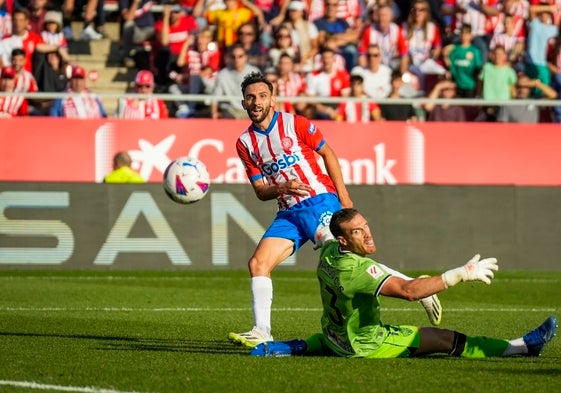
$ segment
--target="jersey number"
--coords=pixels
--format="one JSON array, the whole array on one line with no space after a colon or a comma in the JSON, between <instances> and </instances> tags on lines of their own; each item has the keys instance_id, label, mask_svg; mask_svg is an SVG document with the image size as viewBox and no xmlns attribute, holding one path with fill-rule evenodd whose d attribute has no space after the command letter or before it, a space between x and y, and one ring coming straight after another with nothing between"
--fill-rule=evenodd
<instances>
[{"instance_id":1,"label":"jersey number","mask_svg":"<svg viewBox=\"0 0 561 393\"><path fill-rule=\"evenodd\" d=\"M337 295L334 289L328 286L325 286L325 289L331 296L330 302L331 312L329 312L330 320L331 318L332 322L338 326L343 326L344 324L344 319L342 314L338 307L336 305L337 299Z\"/></svg>"}]
</instances>

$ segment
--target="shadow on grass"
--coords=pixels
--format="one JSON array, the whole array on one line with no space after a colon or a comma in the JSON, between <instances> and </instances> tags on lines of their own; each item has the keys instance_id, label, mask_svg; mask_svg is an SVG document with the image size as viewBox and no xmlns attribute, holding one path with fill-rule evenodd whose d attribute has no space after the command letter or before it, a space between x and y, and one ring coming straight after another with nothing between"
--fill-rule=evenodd
<instances>
[{"instance_id":1,"label":"shadow on grass","mask_svg":"<svg viewBox=\"0 0 561 393\"><path fill-rule=\"evenodd\" d=\"M248 349L234 345L226 340L198 340L176 339L148 338L141 338L118 336L111 336L68 334L44 333L0 332L0 336L11 337L48 338L79 340L92 340L98 342L97 350L138 351L182 352L187 353L214 354L229 354L246 355L250 352Z\"/></svg>"}]
</instances>

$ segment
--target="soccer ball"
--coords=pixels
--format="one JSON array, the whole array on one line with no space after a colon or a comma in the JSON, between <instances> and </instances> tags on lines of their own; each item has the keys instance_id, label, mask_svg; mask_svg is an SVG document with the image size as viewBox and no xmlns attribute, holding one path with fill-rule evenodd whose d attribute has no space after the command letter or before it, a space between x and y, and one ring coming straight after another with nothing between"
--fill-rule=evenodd
<instances>
[{"instance_id":1,"label":"soccer ball","mask_svg":"<svg viewBox=\"0 0 561 393\"><path fill-rule=\"evenodd\" d=\"M163 175L163 186L166 193L173 201L182 204L192 204L202 199L208 192L210 185L210 176L204 163L196 158L190 157L181 157L172 161L167 167Z\"/></svg>"}]
</instances>

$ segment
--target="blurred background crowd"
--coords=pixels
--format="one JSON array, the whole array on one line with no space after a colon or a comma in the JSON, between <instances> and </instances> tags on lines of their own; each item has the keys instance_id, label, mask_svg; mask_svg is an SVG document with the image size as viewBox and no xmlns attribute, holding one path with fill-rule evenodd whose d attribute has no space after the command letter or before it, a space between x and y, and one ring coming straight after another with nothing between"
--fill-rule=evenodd
<instances>
[{"instance_id":1,"label":"blurred background crowd","mask_svg":"<svg viewBox=\"0 0 561 393\"><path fill-rule=\"evenodd\" d=\"M131 119L176 117L181 118L248 118L241 105L240 83L249 72L260 71L271 81L279 98L278 109L307 116L312 119L327 119L350 122L397 120L516 122L522 123L561 122L561 105L530 105L525 99L558 100L561 95L561 0L172 0L160 2L149 0L0 0L0 92L61 92L78 93L54 100L25 98L20 95L0 94L0 117L30 115L87 118L108 117L103 101L87 89L88 81L96 77L72 60L71 42L111 39L119 43L121 67L133 70L129 93L141 93L138 98L131 94L119 99L117 110L112 116ZM164 100L148 97L153 92L191 97L230 97L223 100ZM119 26L117 37L110 37L105 27L109 17L114 17ZM488 99L489 105L458 105L453 100ZM421 97L447 99L443 101L416 104L414 99ZM70 26L78 20L83 23L77 35ZM391 99L412 99L408 102L391 103ZM289 97L309 97L303 102ZM499 102L517 100L505 106Z\"/></svg>"}]
</instances>

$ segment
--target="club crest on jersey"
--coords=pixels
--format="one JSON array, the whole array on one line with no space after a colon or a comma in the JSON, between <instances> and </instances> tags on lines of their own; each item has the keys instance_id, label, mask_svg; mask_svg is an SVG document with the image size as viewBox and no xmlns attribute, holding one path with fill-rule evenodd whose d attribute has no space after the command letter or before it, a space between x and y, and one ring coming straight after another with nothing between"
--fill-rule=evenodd
<instances>
[{"instance_id":1,"label":"club crest on jersey","mask_svg":"<svg viewBox=\"0 0 561 393\"><path fill-rule=\"evenodd\" d=\"M289 137L285 137L283 138L282 138L281 142L283 149L290 149L292 148L294 144L293 140Z\"/></svg>"},{"instance_id":2,"label":"club crest on jersey","mask_svg":"<svg viewBox=\"0 0 561 393\"><path fill-rule=\"evenodd\" d=\"M312 135L315 133L316 129L316 128L315 124L311 123L310 122L310 127L309 127L308 132L311 136Z\"/></svg>"},{"instance_id":3,"label":"club crest on jersey","mask_svg":"<svg viewBox=\"0 0 561 393\"><path fill-rule=\"evenodd\" d=\"M367 270L368 274L370 274L373 278L377 279L381 277L384 273L381 269L374 265L371 265Z\"/></svg>"}]
</instances>

